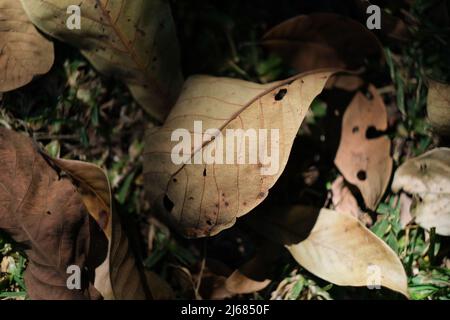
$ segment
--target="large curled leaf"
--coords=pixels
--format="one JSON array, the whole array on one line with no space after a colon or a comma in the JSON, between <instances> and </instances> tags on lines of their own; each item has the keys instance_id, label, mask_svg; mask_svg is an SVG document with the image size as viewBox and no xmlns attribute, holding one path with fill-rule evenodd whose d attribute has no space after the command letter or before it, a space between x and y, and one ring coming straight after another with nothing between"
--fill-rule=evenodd
<instances>
[{"instance_id":1,"label":"large curled leaf","mask_svg":"<svg viewBox=\"0 0 450 320\"><path fill-rule=\"evenodd\" d=\"M390 154L390 148L391 144L389 138L381 134L387 129L387 112L382 98L374 86L370 85L368 89L368 98L361 92L357 92L347 109L343 117L341 138L340 143L335 159L335 164L348 182L358 187L366 205L370 209L374 210L381 199L388 185L392 171L392 167L393 163Z\"/></svg>"},{"instance_id":2,"label":"large curled leaf","mask_svg":"<svg viewBox=\"0 0 450 320\"><path fill-rule=\"evenodd\" d=\"M161 129L147 133L144 155L144 179L150 202L158 208L164 211L173 224L186 236L191 237L213 235L234 224L237 217L244 215L264 200L286 165L293 141L310 104L323 88L331 72L323 71L315 73L300 75L284 81L262 85L241 80L203 76L193 76L187 80L178 101ZM272 156L272 161L262 161L260 157L251 164L249 154L258 155L257 148L261 151L261 145L249 144L247 139L241 141L241 152L245 154L243 163L237 164L237 147L227 153L224 146L229 145L234 138L227 139L226 134L227 129L255 130L258 135L260 129L267 129L265 136L267 143L262 138L257 141L267 148L267 157ZM172 149L181 142L171 141L171 134L177 129L189 130L188 137L192 142L196 139L202 139L200 134L210 128L216 128L218 132L208 132L198 148L189 146L184 152L189 158L179 164L175 164L171 159L180 152ZM229 156L233 164L206 164L200 158L200 164L195 164L193 160L221 151L224 157ZM194 121L202 121L202 131L193 133ZM279 144L279 152L271 151L271 147ZM275 136L277 129L279 138ZM219 131L223 138L219 139Z\"/></svg>"},{"instance_id":3,"label":"large curled leaf","mask_svg":"<svg viewBox=\"0 0 450 320\"><path fill-rule=\"evenodd\" d=\"M163 121L178 95L182 80L179 62L179 55L175 29L168 2L163 0L88 0L75 3L70 0L21 0L28 15L35 25L45 32L59 39L79 48L89 61L100 71L108 75L113 75L125 81L134 97L147 112L158 120ZM81 10L81 28L72 30L66 27L66 22L69 17L67 13L68 7L75 4L79 5Z\"/></svg>"},{"instance_id":4,"label":"large curled leaf","mask_svg":"<svg viewBox=\"0 0 450 320\"><path fill-rule=\"evenodd\" d=\"M102 265L98 267L96 271L95 286L105 299L144 299L150 297L149 289L146 285L146 279L144 274L139 270L134 256L129 247L128 239L122 229L119 218L112 209L111 198L111 193L109 181L104 171L96 165L90 163L72 160L49 158L47 159L69 175L76 183L82 199L88 211L97 222L104 233L109 242L108 250L108 254Z\"/></svg>"},{"instance_id":5,"label":"large curled leaf","mask_svg":"<svg viewBox=\"0 0 450 320\"><path fill-rule=\"evenodd\" d=\"M395 173L391 189L395 192L402 190L413 195L413 202L411 206L411 214L415 217L415 221L424 228L428 229L435 227L438 234L450 236L450 148L437 148L425 153L418 157L408 160L401 165Z\"/></svg>"},{"instance_id":6,"label":"large curled leaf","mask_svg":"<svg viewBox=\"0 0 450 320\"><path fill-rule=\"evenodd\" d=\"M450 85L448 84L440 83L429 79L429 86L427 100L427 108L428 118L431 124L436 132L443 135L450 136Z\"/></svg>"},{"instance_id":7,"label":"large curled leaf","mask_svg":"<svg viewBox=\"0 0 450 320\"><path fill-rule=\"evenodd\" d=\"M299 264L318 276L333 283L344 286L364 286L372 284L370 276L379 274L380 285L384 286L408 296L406 274L400 260L390 247L365 227L355 218L349 214L334 211L326 209L322 209L314 226L308 238L298 244L287 246L288 249Z\"/></svg>"},{"instance_id":8,"label":"large curled leaf","mask_svg":"<svg viewBox=\"0 0 450 320\"><path fill-rule=\"evenodd\" d=\"M31 140L22 135L0 127L0 161L2 168L0 175L0 228L6 231L19 243L24 245L29 261L25 274L25 281L28 295L33 299L70 299L97 298L101 297L93 285L95 268L105 259L107 251L107 243L103 234L87 211L79 195L69 179L59 177L56 172L33 147ZM68 277L67 268L72 265L78 266L82 272L82 285L80 290L69 290L66 284Z\"/></svg>"},{"instance_id":9,"label":"large curled leaf","mask_svg":"<svg viewBox=\"0 0 450 320\"><path fill-rule=\"evenodd\" d=\"M333 13L315 13L308 15L301 15L283 22L266 33L263 38L263 45L271 51L281 56L299 72L303 72L326 67L349 69L356 69L362 66L367 58L373 61L382 61L383 53L382 46L374 35L361 24L351 19Z\"/></svg>"},{"instance_id":10,"label":"large curled leaf","mask_svg":"<svg viewBox=\"0 0 450 320\"><path fill-rule=\"evenodd\" d=\"M50 69L54 60L53 44L39 33L34 26L29 20L19 1L15 0L0 0L0 92L10 91L29 83L35 75L39 75L47 73Z\"/></svg>"},{"instance_id":11,"label":"large curled leaf","mask_svg":"<svg viewBox=\"0 0 450 320\"><path fill-rule=\"evenodd\" d=\"M402 293L407 296L407 278L401 262L391 248L364 226L354 217L347 213L326 209L320 209L298 205L286 208L273 208L260 215L254 215L251 220L251 224L256 230L265 235L268 239L284 245L300 265L312 273L332 283L345 286L365 286L372 283L370 276L373 270L379 271L381 285Z\"/></svg>"}]
</instances>

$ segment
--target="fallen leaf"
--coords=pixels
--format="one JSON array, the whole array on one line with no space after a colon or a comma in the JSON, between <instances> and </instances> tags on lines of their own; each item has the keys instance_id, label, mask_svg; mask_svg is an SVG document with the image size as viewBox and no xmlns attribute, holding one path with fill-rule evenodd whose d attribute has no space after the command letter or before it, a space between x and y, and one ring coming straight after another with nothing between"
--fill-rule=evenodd
<instances>
[{"instance_id":1,"label":"fallen leaf","mask_svg":"<svg viewBox=\"0 0 450 320\"><path fill-rule=\"evenodd\" d=\"M287 248L299 264L314 274L325 280L341 286L365 286L371 284L371 270L374 270L374 277L379 272L379 284L408 296L406 274L400 260L390 247L365 227L355 218L350 215L322 208L313 229L307 239L297 244L288 245Z\"/></svg>"},{"instance_id":2,"label":"fallen leaf","mask_svg":"<svg viewBox=\"0 0 450 320\"><path fill-rule=\"evenodd\" d=\"M450 85L448 84L440 83L429 79L429 84L427 100L427 110L428 118L435 131L441 135L450 136Z\"/></svg>"},{"instance_id":3,"label":"fallen leaf","mask_svg":"<svg viewBox=\"0 0 450 320\"><path fill-rule=\"evenodd\" d=\"M31 81L34 76L44 74L48 72L53 64L54 60L53 43L42 36L28 19L26 14L20 2L16 0L0 0L0 92L10 91L25 85Z\"/></svg>"},{"instance_id":4,"label":"fallen leaf","mask_svg":"<svg viewBox=\"0 0 450 320\"><path fill-rule=\"evenodd\" d=\"M395 192L402 190L413 195L413 201L410 209L412 215L417 223L425 229L436 228L436 233L447 236L450 236L450 148L437 148L423 154L418 157L410 159L405 162L396 170L391 189Z\"/></svg>"},{"instance_id":5,"label":"fallen leaf","mask_svg":"<svg viewBox=\"0 0 450 320\"><path fill-rule=\"evenodd\" d=\"M28 15L32 22L47 34L81 49L82 54L101 72L107 75L113 75L126 83L137 102L152 116L161 122L165 119L179 92L182 82L179 59L179 52L174 23L171 15L169 2L161 0L125 0L109 1L87 0L83 1L78 4L81 11L81 29L69 29L66 24L69 17L67 13L68 7L74 4L72 0L21 0Z\"/></svg>"},{"instance_id":6,"label":"fallen leaf","mask_svg":"<svg viewBox=\"0 0 450 320\"><path fill-rule=\"evenodd\" d=\"M146 284L146 277L139 268L132 251L129 247L129 242L127 237L122 229L119 218L116 213L112 210L110 184L106 173L99 167L90 163L75 160L57 159L46 156L47 159L70 176L78 186L78 190L85 205L88 211L98 224L105 234L109 242L107 259L103 261L102 265L97 268L96 273L95 286L105 299L145 299L150 298L150 291Z\"/></svg>"},{"instance_id":7,"label":"fallen leaf","mask_svg":"<svg viewBox=\"0 0 450 320\"><path fill-rule=\"evenodd\" d=\"M371 84L368 88L368 98L361 92L357 92L344 114L343 119L340 144L335 159L335 164L348 182L358 187L364 200L366 206L370 209L374 210L381 199L388 185L391 175L393 162L390 153L391 144L389 138L381 134L387 129L387 117L386 108L382 98L374 87Z\"/></svg>"},{"instance_id":8,"label":"fallen leaf","mask_svg":"<svg viewBox=\"0 0 450 320\"><path fill-rule=\"evenodd\" d=\"M383 62L383 49L376 37L360 23L346 17L331 13L314 13L309 15L301 15L287 20L276 26L266 33L263 38L263 46L282 57L299 72L304 72L322 68L336 68L350 70L355 70L364 65L366 59Z\"/></svg>"},{"instance_id":9,"label":"fallen leaf","mask_svg":"<svg viewBox=\"0 0 450 320\"><path fill-rule=\"evenodd\" d=\"M144 162L144 179L149 200L156 210L161 211L182 234L188 237L211 236L233 225L237 218L247 213L264 200L286 165L293 141L312 101L321 91L332 71L324 71L315 73L299 75L284 81L266 84L258 84L236 79L194 76L187 80L180 97L165 123L159 130L148 131L145 139ZM259 139L260 150L256 153L257 145L244 146L241 150L247 160L242 164L206 164L202 159L217 151L217 159L222 150L224 162L226 157L233 158L231 162L236 163L238 152L233 148L232 152L227 152L221 145L231 144L225 133L229 129L253 130L261 134L260 129L266 129L265 137L269 142ZM191 141L200 140L199 146L189 147L185 150L174 151L174 147L180 144L170 140L172 133L178 129L188 130L188 136ZM175 164L171 159L181 151L188 157L179 164ZM254 164L249 164L249 148L258 158ZM201 121L202 129L195 129L193 121ZM268 148L267 157L261 158L261 151ZM206 129L219 129L213 133ZM200 132L206 134L203 141Z\"/></svg>"},{"instance_id":10,"label":"fallen leaf","mask_svg":"<svg viewBox=\"0 0 450 320\"><path fill-rule=\"evenodd\" d=\"M17 243L24 244L29 263L24 275L28 296L33 299L93 299L101 297L94 287L94 270L106 257L106 239L94 220L90 217L79 195L69 179L59 177L56 172L35 149L30 139L25 136L0 127L0 161L2 165L0 184L0 228L9 233ZM70 290L66 284L68 277L67 268L72 265L78 266L81 271L82 280L80 289Z\"/></svg>"},{"instance_id":11,"label":"fallen leaf","mask_svg":"<svg viewBox=\"0 0 450 320\"><path fill-rule=\"evenodd\" d=\"M355 218L348 213L300 205L268 208L260 211L248 218L249 224L253 229L271 241L284 245L299 264L310 272L327 281L344 286L365 286L370 283L369 271L379 267L381 285L402 293L407 296L407 278L401 262L391 248L364 226Z\"/></svg>"}]
</instances>

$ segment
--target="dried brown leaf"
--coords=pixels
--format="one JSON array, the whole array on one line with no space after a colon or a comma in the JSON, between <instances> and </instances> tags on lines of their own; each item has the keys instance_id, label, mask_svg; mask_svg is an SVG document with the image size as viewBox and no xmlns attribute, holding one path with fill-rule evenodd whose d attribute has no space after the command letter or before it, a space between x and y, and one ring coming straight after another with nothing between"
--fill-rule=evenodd
<instances>
[{"instance_id":1,"label":"dried brown leaf","mask_svg":"<svg viewBox=\"0 0 450 320\"><path fill-rule=\"evenodd\" d=\"M105 299L145 299L150 298L150 291L146 284L146 277L138 267L137 263L133 254L129 247L129 241L121 226L119 218L112 209L110 184L106 173L99 167L90 163L80 161L61 159L46 157L54 164L69 175L77 185L83 201L90 214L97 222L105 234L109 242L109 246L107 258L96 271L95 286Z\"/></svg>"},{"instance_id":2,"label":"dried brown leaf","mask_svg":"<svg viewBox=\"0 0 450 320\"><path fill-rule=\"evenodd\" d=\"M44 74L48 72L53 64L54 58L53 43L43 37L29 20L19 0L0 0L0 92L4 92L16 89L30 82L34 76Z\"/></svg>"},{"instance_id":3,"label":"dried brown leaf","mask_svg":"<svg viewBox=\"0 0 450 320\"><path fill-rule=\"evenodd\" d=\"M383 135L377 136L387 129L387 117L386 108L382 98L374 87L371 84L368 89L369 98L360 92L357 92L344 114L343 119L340 144L335 159L335 164L348 182L356 186L360 191L366 205L370 209L374 210L381 199L388 185L391 175L393 162L390 153L391 144L389 138Z\"/></svg>"},{"instance_id":4,"label":"dried brown leaf","mask_svg":"<svg viewBox=\"0 0 450 320\"><path fill-rule=\"evenodd\" d=\"M237 217L244 215L264 200L286 165L293 141L296 136L301 123L312 101L321 91L332 71L323 71L312 74L303 74L287 80L263 85L236 79L194 76L187 80L180 98L162 128L147 133L144 155L144 172L145 184L150 202L159 210L187 237L196 237L213 235L233 225ZM261 171L270 169L271 163L263 164L260 160L255 164L191 164L191 157L214 152L227 143L225 129L257 129L279 130L279 161L273 161L274 166L272 174L261 175ZM223 139L214 139L210 132L200 148L184 150L189 156L188 160L180 164L174 164L172 157L173 147L179 144L171 140L171 135L174 130L182 128L189 130L192 142L199 133L192 134L194 121L202 121L203 134L208 128L217 128L223 135ZM249 147L245 147L245 157L249 157ZM232 157L237 159L237 151L234 147Z\"/></svg>"},{"instance_id":5,"label":"dried brown leaf","mask_svg":"<svg viewBox=\"0 0 450 320\"><path fill-rule=\"evenodd\" d=\"M405 272L399 259L392 249L356 219L348 213L299 205L286 207L273 207L249 217L250 225L258 232L269 240L284 245L289 251L298 263L312 273L328 281L339 285L352 286L364 286L371 284L369 274L370 268L379 268L381 279L379 284L402 293L407 296L407 280Z\"/></svg>"},{"instance_id":6,"label":"dried brown leaf","mask_svg":"<svg viewBox=\"0 0 450 320\"><path fill-rule=\"evenodd\" d=\"M101 72L108 75L113 75L125 82L136 100L151 115L161 122L165 119L179 92L182 83L182 79L179 62L179 51L173 22L168 2L163 0L120 0L110 1L86 0L76 4L71 0L21 0L28 15L32 22L45 32L80 49L84 56ZM71 30L65 25L68 18L67 8L74 4L79 5L81 10L81 28Z\"/></svg>"},{"instance_id":7,"label":"dried brown leaf","mask_svg":"<svg viewBox=\"0 0 450 320\"><path fill-rule=\"evenodd\" d=\"M300 73L321 68L335 68L351 70L355 70L364 65L365 58L381 62L383 58L382 46L373 34L358 22L340 15L329 13L316 13L308 15L301 15L287 20L276 26L265 34L263 38L263 45L271 51L281 56Z\"/></svg>"},{"instance_id":8,"label":"dried brown leaf","mask_svg":"<svg viewBox=\"0 0 450 320\"><path fill-rule=\"evenodd\" d=\"M375 268L379 271L380 279L380 285L384 286L408 296L407 285L407 277L401 262L392 249L385 243L365 227L355 218L349 214L342 213L322 208L315 225L307 239L297 244L286 246L298 263L314 274L333 283L344 286L365 286L371 284L369 271Z\"/></svg>"},{"instance_id":9,"label":"dried brown leaf","mask_svg":"<svg viewBox=\"0 0 450 320\"><path fill-rule=\"evenodd\" d=\"M30 139L22 135L0 127L0 162L2 166L0 185L0 228L6 231L19 243L25 245L25 251L30 262L25 272L25 282L28 294L33 299L73 299L100 298L93 285L95 268L106 258L107 242L103 234L89 214L74 186L69 179L59 177L57 173L35 149ZM82 271L82 286L80 290L68 290L66 283L68 277L67 268L71 265L79 266Z\"/></svg>"}]
</instances>

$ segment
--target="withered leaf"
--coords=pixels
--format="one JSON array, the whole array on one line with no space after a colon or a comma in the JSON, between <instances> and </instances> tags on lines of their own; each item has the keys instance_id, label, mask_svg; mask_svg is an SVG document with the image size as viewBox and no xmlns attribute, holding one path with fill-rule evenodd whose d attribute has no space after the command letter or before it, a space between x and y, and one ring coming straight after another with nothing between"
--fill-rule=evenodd
<instances>
[{"instance_id":1,"label":"withered leaf","mask_svg":"<svg viewBox=\"0 0 450 320\"><path fill-rule=\"evenodd\" d=\"M391 248L364 226L354 217L347 213L322 208L322 209L298 205L284 208L277 207L268 210L258 217L254 215L251 222L253 227L270 240L284 245L289 251L298 263L312 273L328 281L338 285L353 286L364 286L372 284L370 280L372 274L380 285L384 286L408 296L407 287L407 277L400 260Z\"/></svg>"},{"instance_id":2,"label":"withered leaf","mask_svg":"<svg viewBox=\"0 0 450 320\"><path fill-rule=\"evenodd\" d=\"M424 228L428 229L435 227L438 234L450 236L450 148L438 148L427 152L418 157L410 159L405 162L396 170L392 185L392 191L397 192L403 189L406 192L413 195L413 200L410 208L412 215L417 223Z\"/></svg>"},{"instance_id":3,"label":"withered leaf","mask_svg":"<svg viewBox=\"0 0 450 320\"><path fill-rule=\"evenodd\" d=\"M326 280L339 285L348 286L366 286L372 284L372 280L378 284L399 292L408 297L406 274L400 260L392 249L351 215L322 208L315 225L307 239L297 244L286 246L298 263L314 274Z\"/></svg>"},{"instance_id":4,"label":"withered leaf","mask_svg":"<svg viewBox=\"0 0 450 320\"><path fill-rule=\"evenodd\" d=\"M0 228L9 233L15 241L25 246L29 263L24 275L28 294L33 299L77 299L101 297L93 285L95 268L105 259L107 251L107 242L102 232L88 213L79 194L69 179L59 177L56 172L35 149L30 139L25 136L0 127L0 162L2 166L0 182ZM69 276L66 269L72 265L78 266L82 273L81 289L69 290L66 283Z\"/></svg>"},{"instance_id":5,"label":"withered leaf","mask_svg":"<svg viewBox=\"0 0 450 320\"><path fill-rule=\"evenodd\" d=\"M147 276L140 270L132 251L129 247L129 242L127 237L123 230L118 216L112 209L110 184L106 173L99 167L93 164L80 161L52 158L47 156L47 159L65 172L77 183L81 198L90 214L100 226L109 242L108 254L102 265L98 267L96 271L95 286L105 299L146 299L151 297L151 292L147 285Z\"/></svg>"},{"instance_id":6,"label":"withered leaf","mask_svg":"<svg viewBox=\"0 0 450 320\"><path fill-rule=\"evenodd\" d=\"M80 49L84 56L101 72L108 75L113 75L125 82L136 100L151 115L161 122L166 117L178 94L182 83L182 78L180 69L178 44L168 1L161 0L122 0L110 1L86 0L76 4L80 6L81 16L81 28L69 29L66 24L69 17L67 13L68 8L76 3L70 0L21 0L28 15L32 22L45 32Z\"/></svg>"},{"instance_id":7,"label":"withered leaf","mask_svg":"<svg viewBox=\"0 0 450 320\"><path fill-rule=\"evenodd\" d=\"M303 74L287 80L263 85L236 79L194 76L186 81L183 92L162 128L156 131L148 132L145 139L144 162L144 172L145 184L150 202L165 214L174 225L187 237L196 237L213 235L233 225L237 217L244 215L264 200L286 165L293 141L312 101L321 91L332 71L324 71L316 73ZM235 136L227 138L228 129L252 131L257 135L260 129L266 129L266 140L254 138L252 143L245 142L239 153L234 144ZM202 139L199 147L189 145L188 150L177 150L173 148L180 144L171 140L172 134L178 129L188 130L187 134L190 141ZM176 165L171 157L177 157L181 151L188 157ZM201 132L193 126L195 121L201 121L202 127ZM218 158L222 152L223 159L230 157L233 161L224 160L220 165ZM261 146L267 148L266 157L261 157ZM250 162L250 152L257 156L256 162ZM213 153L214 161L206 162L202 160L207 158ZM226 145L233 145L233 149L227 152ZM244 155L239 164L237 159L239 154ZM206 129L217 129L214 133Z\"/></svg>"},{"instance_id":8,"label":"withered leaf","mask_svg":"<svg viewBox=\"0 0 450 320\"><path fill-rule=\"evenodd\" d=\"M19 0L0 0L0 92L4 92L16 89L30 82L34 76L44 74L48 72L53 64L54 58L53 43L43 37L29 20Z\"/></svg>"},{"instance_id":9,"label":"withered leaf","mask_svg":"<svg viewBox=\"0 0 450 320\"><path fill-rule=\"evenodd\" d=\"M427 108L428 118L435 131L441 135L450 136L450 85L431 80L429 80L429 84L427 100Z\"/></svg>"},{"instance_id":10,"label":"withered leaf","mask_svg":"<svg viewBox=\"0 0 450 320\"><path fill-rule=\"evenodd\" d=\"M276 26L265 34L263 38L263 44L266 48L282 57L299 72L309 71L321 68L336 68L350 70L355 70L364 65L365 59L382 62L383 56L382 46L373 34L358 22L340 15L329 13L316 13L308 15L301 15L287 20Z\"/></svg>"},{"instance_id":11,"label":"withered leaf","mask_svg":"<svg viewBox=\"0 0 450 320\"><path fill-rule=\"evenodd\" d=\"M388 185L392 170L393 163L390 153L391 144L389 138L382 134L387 128L387 112L382 98L374 87L370 85L367 92L369 97L367 97L361 92L357 92L344 114L343 118L340 144L335 159L335 164L348 182L356 186L360 191L367 208L374 210L381 199Z\"/></svg>"}]
</instances>

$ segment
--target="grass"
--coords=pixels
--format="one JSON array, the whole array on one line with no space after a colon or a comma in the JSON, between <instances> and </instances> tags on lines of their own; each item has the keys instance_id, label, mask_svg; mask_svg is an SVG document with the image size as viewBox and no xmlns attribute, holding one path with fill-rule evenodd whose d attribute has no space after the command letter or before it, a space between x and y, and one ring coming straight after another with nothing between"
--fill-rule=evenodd
<instances>
[{"instance_id":1,"label":"grass","mask_svg":"<svg viewBox=\"0 0 450 320\"><path fill-rule=\"evenodd\" d=\"M147 216L149 210L144 201L141 157L143 133L150 120L135 103L126 89L120 82L100 77L78 52L62 44L56 43L56 63L50 73L19 90L4 95L0 110L0 125L29 133L44 146L51 155L90 161L107 168L119 210L126 219L134 220L140 224L145 258L144 265L170 282L178 298L192 298L192 293L177 272L181 270L195 281L206 252L208 257L221 259L232 268L236 267L254 251L254 241L241 224L206 241L182 239L161 222ZM175 21L184 26L179 31L185 74L204 73L239 78L259 82L267 82L286 77L294 73L280 58L265 53L258 44L261 35L274 20L287 18L292 14L281 8L252 7L251 3L232 1L217 6L205 1L198 1L195 5L173 0ZM426 20L428 33L418 35L414 44L400 52L386 47L387 66L386 73L396 87L383 96L401 111L398 119L389 134L395 145L393 155L396 167L408 157L420 154L439 144L427 125L425 113L426 93L426 77L436 58L429 59L426 50L427 34L436 28ZM389 245L399 256L407 273L411 299L450 299L449 240L419 228L414 223L401 228L398 197L388 191L384 200L376 210L376 221L371 230ZM308 153L297 160L295 153L269 201L305 201L322 204L328 193L327 187L336 176L328 139L322 142L319 137L326 136L327 104L319 98L314 104L306 121L310 135L302 137L296 146ZM289 255L285 254L281 258L274 280L269 287L259 293L242 297L258 299L278 298L291 299L402 299L399 295L386 289L378 290L336 286L316 277L299 266ZM0 259L3 267L0 274L0 299L23 299L27 295L22 275L26 267L26 258L20 249L7 235L0 233ZM318 153L322 158L317 164L321 174L317 183L306 188L298 175ZM422 14L425 5L421 1L411 14ZM199 25L204 32L198 35Z\"/></svg>"}]
</instances>

